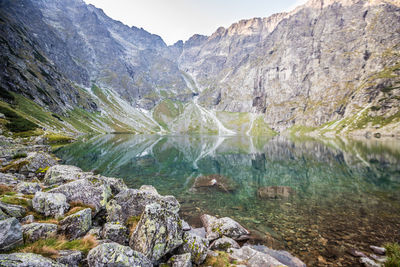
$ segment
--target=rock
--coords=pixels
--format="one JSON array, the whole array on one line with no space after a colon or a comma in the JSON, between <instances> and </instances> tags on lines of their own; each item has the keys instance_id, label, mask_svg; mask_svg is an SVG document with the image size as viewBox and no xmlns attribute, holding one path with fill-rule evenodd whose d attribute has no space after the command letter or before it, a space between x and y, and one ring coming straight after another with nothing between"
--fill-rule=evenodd
<instances>
[{"instance_id":1,"label":"rock","mask_svg":"<svg viewBox=\"0 0 400 267\"><path fill-rule=\"evenodd\" d=\"M379 256L374 254L370 254L370 257L374 260L380 263L383 263L387 261L387 257L385 256Z\"/></svg>"},{"instance_id":2,"label":"rock","mask_svg":"<svg viewBox=\"0 0 400 267\"><path fill-rule=\"evenodd\" d=\"M367 257L364 253L357 250L353 248L350 249L346 251L351 255L355 257Z\"/></svg>"},{"instance_id":3,"label":"rock","mask_svg":"<svg viewBox=\"0 0 400 267\"><path fill-rule=\"evenodd\" d=\"M208 188L212 188L213 187L218 189L223 192L229 192L233 191L237 188L237 184L231 179L222 175L216 174L212 174L214 175L201 176L197 177L194 182L193 187L192 185L191 191L197 191Z\"/></svg>"},{"instance_id":4,"label":"rock","mask_svg":"<svg viewBox=\"0 0 400 267\"><path fill-rule=\"evenodd\" d=\"M16 160L11 163L9 169L8 167L8 171L14 172L18 172L26 174L29 173L41 173L48 169L50 167L57 164L57 162L54 158L54 157L47 153L41 152L28 152L27 157Z\"/></svg>"},{"instance_id":5,"label":"rock","mask_svg":"<svg viewBox=\"0 0 400 267\"><path fill-rule=\"evenodd\" d=\"M135 216L139 216L144 212L145 206L149 204L158 203L162 208L170 210L173 212L178 212L180 206L177 200L172 196L162 196L157 193L154 188L150 190L146 189L145 191L140 190L132 189L125 190L116 195L115 198L108 203L106 208L107 210L107 222L118 222L125 223L129 217Z\"/></svg>"},{"instance_id":6,"label":"rock","mask_svg":"<svg viewBox=\"0 0 400 267\"><path fill-rule=\"evenodd\" d=\"M367 257L362 257L360 258L360 262L363 266L370 267L379 267L382 266L378 263L377 263L373 260Z\"/></svg>"},{"instance_id":7,"label":"rock","mask_svg":"<svg viewBox=\"0 0 400 267\"><path fill-rule=\"evenodd\" d=\"M131 235L129 244L131 248L142 253L153 262L157 262L162 257L182 244L182 228L180 219L177 213L163 207L157 203L153 203L152 205L147 205L133 234Z\"/></svg>"},{"instance_id":8,"label":"rock","mask_svg":"<svg viewBox=\"0 0 400 267\"><path fill-rule=\"evenodd\" d=\"M0 171L0 184L3 184L9 186L14 186L18 184L18 180L19 180L14 174L6 173L1 173Z\"/></svg>"},{"instance_id":9,"label":"rock","mask_svg":"<svg viewBox=\"0 0 400 267\"><path fill-rule=\"evenodd\" d=\"M101 227L93 227L89 230L88 235L91 235L97 238L100 238L101 236L101 229L102 231Z\"/></svg>"},{"instance_id":10,"label":"rock","mask_svg":"<svg viewBox=\"0 0 400 267\"><path fill-rule=\"evenodd\" d=\"M211 249L214 250L225 251L231 248L239 249L240 247L238 243L234 240L230 238L223 236L224 237L215 240L210 246Z\"/></svg>"},{"instance_id":11,"label":"rock","mask_svg":"<svg viewBox=\"0 0 400 267\"><path fill-rule=\"evenodd\" d=\"M248 239L250 232L243 227L238 223L232 219L227 217L222 218L218 219L215 217L205 214L200 217L200 218L206 230L206 238L209 240L213 240L223 236L226 236L238 240Z\"/></svg>"},{"instance_id":12,"label":"rock","mask_svg":"<svg viewBox=\"0 0 400 267\"><path fill-rule=\"evenodd\" d=\"M50 167L46 173L44 177L43 182L46 186L63 184L71 181L80 179L86 177L86 173L85 173L79 168L74 166L66 165L55 165L51 167Z\"/></svg>"},{"instance_id":13,"label":"rock","mask_svg":"<svg viewBox=\"0 0 400 267\"><path fill-rule=\"evenodd\" d=\"M386 251L387 250L383 247L379 247L370 245L372 246L369 247L374 251L374 253L381 255L385 255Z\"/></svg>"},{"instance_id":14,"label":"rock","mask_svg":"<svg viewBox=\"0 0 400 267\"><path fill-rule=\"evenodd\" d=\"M4 212L0 209L0 220L3 220L8 218L11 216L9 216Z\"/></svg>"},{"instance_id":15,"label":"rock","mask_svg":"<svg viewBox=\"0 0 400 267\"><path fill-rule=\"evenodd\" d=\"M281 250L274 250L262 245L256 245L254 246L249 246L253 249L263 253L271 256L276 259L280 262L288 266L293 267L306 267L306 264L296 257L292 256L289 252Z\"/></svg>"},{"instance_id":16,"label":"rock","mask_svg":"<svg viewBox=\"0 0 400 267\"><path fill-rule=\"evenodd\" d=\"M18 220L15 218L10 218L0 221L0 251L6 251L12 249L17 246L23 243L22 227ZM0 264L1 266L1 261Z\"/></svg>"},{"instance_id":17,"label":"rock","mask_svg":"<svg viewBox=\"0 0 400 267\"><path fill-rule=\"evenodd\" d=\"M35 219L33 215L29 215L27 216L26 216L19 221L23 224L28 224L34 222Z\"/></svg>"},{"instance_id":18,"label":"rock","mask_svg":"<svg viewBox=\"0 0 400 267\"><path fill-rule=\"evenodd\" d=\"M92 210L89 208L82 210L73 214L69 215L59 222L59 232L63 233L64 234L70 239L75 239L80 237L84 235L90 230L92 223Z\"/></svg>"},{"instance_id":19,"label":"rock","mask_svg":"<svg viewBox=\"0 0 400 267\"><path fill-rule=\"evenodd\" d=\"M95 213L99 212L101 208L105 206L108 200L111 196L111 188L107 185L97 181L90 181L87 179L82 179L74 181L62 185L49 191L49 193L60 193L64 194L69 202L79 202L91 206L95 209Z\"/></svg>"},{"instance_id":20,"label":"rock","mask_svg":"<svg viewBox=\"0 0 400 267\"><path fill-rule=\"evenodd\" d=\"M189 253L184 253L186 254L175 255L171 257L168 261L169 266L174 267L192 267L191 256L191 254Z\"/></svg>"},{"instance_id":21,"label":"rock","mask_svg":"<svg viewBox=\"0 0 400 267\"><path fill-rule=\"evenodd\" d=\"M191 261L197 265L199 265L204 262L205 258L207 257L207 253L209 244L208 240L199 236L189 232L185 232L183 235L183 243L178 249L179 253L183 254L184 253L190 253L191 255Z\"/></svg>"},{"instance_id":22,"label":"rock","mask_svg":"<svg viewBox=\"0 0 400 267\"><path fill-rule=\"evenodd\" d=\"M18 205L8 204L0 201L0 209L9 217L13 217L20 218L24 217L26 213L26 209L23 207ZM4 214L3 215L4 217Z\"/></svg>"},{"instance_id":23,"label":"rock","mask_svg":"<svg viewBox=\"0 0 400 267\"><path fill-rule=\"evenodd\" d=\"M41 239L45 239L56 235L57 231L57 226L56 224L44 223L31 223L22 226L22 230L23 236L25 242L34 242Z\"/></svg>"},{"instance_id":24,"label":"rock","mask_svg":"<svg viewBox=\"0 0 400 267\"><path fill-rule=\"evenodd\" d=\"M182 220L181 219L182 223L182 230L185 231L190 231L192 228L191 227L186 221Z\"/></svg>"},{"instance_id":25,"label":"rock","mask_svg":"<svg viewBox=\"0 0 400 267\"><path fill-rule=\"evenodd\" d=\"M58 218L63 216L65 212L69 209L69 204L67 203L67 199L65 195L60 193L41 192L37 192L34 197L32 201L33 209L38 212L43 214L46 216L52 216Z\"/></svg>"},{"instance_id":26,"label":"rock","mask_svg":"<svg viewBox=\"0 0 400 267\"><path fill-rule=\"evenodd\" d=\"M38 183L30 182L20 182L16 187L16 191L23 194L34 194L39 191L41 191L41 188L39 184Z\"/></svg>"},{"instance_id":27,"label":"rock","mask_svg":"<svg viewBox=\"0 0 400 267\"><path fill-rule=\"evenodd\" d=\"M247 263L246 265L250 267L268 266L272 267L277 266L281 267L284 266L288 266L278 261L278 260L271 256L267 254L265 254L255 250L248 246L245 246L239 249L235 249L233 248L229 250L229 252L232 258L236 259L238 261Z\"/></svg>"},{"instance_id":28,"label":"rock","mask_svg":"<svg viewBox=\"0 0 400 267\"><path fill-rule=\"evenodd\" d=\"M113 195L116 195L121 192L128 189L127 185L123 182L123 180L119 178L107 177L101 176L97 176L99 180L100 180L110 187Z\"/></svg>"},{"instance_id":29,"label":"rock","mask_svg":"<svg viewBox=\"0 0 400 267\"><path fill-rule=\"evenodd\" d=\"M31 253L14 253L12 254L0 254L0 266L7 267L65 267L65 266L50 259L37 254Z\"/></svg>"},{"instance_id":30,"label":"rock","mask_svg":"<svg viewBox=\"0 0 400 267\"><path fill-rule=\"evenodd\" d=\"M106 223L103 227L103 228L101 232L101 236L103 239L107 239L120 244L124 245L127 243L128 239L128 229L124 225L115 223Z\"/></svg>"},{"instance_id":31,"label":"rock","mask_svg":"<svg viewBox=\"0 0 400 267\"><path fill-rule=\"evenodd\" d=\"M206 238L206 231L204 227L200 227L202 228L195 228L190 230L190 232L199 236L203 238Z\"/></svg>"},{"instance_id":32,"label":"rock","mask_svg":"<svg viewBox=\"0 0 400 267\"><path fill-rule=\"evenodd\" d=\"M153 267L152 263L141 253L133 250L130 247L121 245L117 243L105 243L99 245L91 250L89 252L87 259L89 267L117 266L120 267Z\"/></svg>"},{"instance_id":33,"label":"rock","mask_svg":"<svg viewBox=\"0 0 400 267\"><path fill-rule=\"evenodd\" d=\"M278 199L287 198L295 194L295 192L291 187L287 186L270 186L266 187L263 187L258 189L257 194L259 198L264 199Z\"/></svg>"},{"instance_id":34,"label":"rock","mask_svg":"<svg viewBox=\"0 0 400 267\"><path fill-rule=\"evenodd\" d=\"M71 250L60 250L59 252L58 250L59 256L57 259L57 262L61 264L63 264L67 266L80 266L81 263L83 259L83 254L81 251Z\"/></svg>"}]
</instances>

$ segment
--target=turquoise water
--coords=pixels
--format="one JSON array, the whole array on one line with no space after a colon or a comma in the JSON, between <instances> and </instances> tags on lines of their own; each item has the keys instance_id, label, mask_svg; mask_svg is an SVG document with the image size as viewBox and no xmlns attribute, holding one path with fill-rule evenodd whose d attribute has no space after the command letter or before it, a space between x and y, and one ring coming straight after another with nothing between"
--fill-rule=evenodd
<instances>
[{"instance_id":1,"label":"turquoise water","mask_svg":"<svg viewBox=\"0 0 400 267\"><path fill-rule=\"evenodd\" d=\"M387 140L351 140L338 138L323 140L292 140L282 137L262 137L252 138L245 136L223 137L198 135L184 136L132 135L115 135L95 136L58 149L55 153L67 164L77 165L86 171L94 171L107 176L122 177L129 187L137 188L143 184L152 184L162 194L173 194L181 203L181 216L193 225L200 226L199 216L203 213L234 218L252 231L252 242L289 250L310 265L341 264L354 264L354 259L345 252L352 247L366 250L370 244L380 245L388 241L400 241L400 141L395 139Z\"/></svg>"}]
</instances>

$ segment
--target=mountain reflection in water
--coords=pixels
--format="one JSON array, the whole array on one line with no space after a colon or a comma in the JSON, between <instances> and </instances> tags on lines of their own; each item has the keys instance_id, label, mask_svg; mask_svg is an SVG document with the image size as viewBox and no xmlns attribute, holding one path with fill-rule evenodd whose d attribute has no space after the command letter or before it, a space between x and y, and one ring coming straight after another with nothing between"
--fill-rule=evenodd
<instances>
[{"instance_id":1,"label":"mountain reflection in water","mask_svg":"<svg viewBox=\"0 0 400 267\"><path fill-rule=\"evenodd\" d=\"M400 142L396 140L352 140L339 138L320 140L292 140L282 137L259 137L235 136L229 137L198 135L172 136L144 135L102 135L57 149L56 154L67 164L77 165L86 171L95 171L103 175L123 178L128 186L137 188L143 184L150 184L156 187L160 194L172 194L181 202L181 216L193 225L200 226L199 217L202 213L232 217L253 231L253 243L261 243L277 248L286 248L310 265L319 265L318 256L331 263L354 264L356 260L347 254L346 250L352 247L368 250L370 244L380 245L384 242L400 240Z\"/></svg>"}]
</instances>

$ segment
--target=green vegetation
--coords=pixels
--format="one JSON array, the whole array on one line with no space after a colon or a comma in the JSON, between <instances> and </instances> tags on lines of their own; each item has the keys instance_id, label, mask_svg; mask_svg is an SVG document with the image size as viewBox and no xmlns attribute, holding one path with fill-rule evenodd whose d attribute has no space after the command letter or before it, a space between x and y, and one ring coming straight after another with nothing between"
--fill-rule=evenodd
<instances>
[{"instance_id":1,"label":"green vegetation","mask_svg":"<svg viewBox=\"0 0 400 267\"><path fill-rule=\"evenodd\" d=\"M53 133L49 133L45 135L46 140L47 138L48 143L52 144L63 143L68 143L74 140L72 137L60 134Z\"/></svg>"},{"instance_id":2,"label":"green vegetation","mask_svg":"<svg viewBox=\"0 0 400 267\"><path fill-rule=\"evenodd\" d=\"M387 260L385 263L385 267L396 267L400 266L400 244L396 243L387 243L389 244L385 244L387 259Z\"/></svg>"},{"instance_id":3,"label":"green vegetation","mask_svg":"<svg viewBox=\"0 0 400 267\"><path fill-rule=\"evenodd\" d=\"M132 216L128 218L126 222L128 228L130 233L129 235L131 235L134 231L135 230L138 223L140 219L140 216Z\"/></svg>"},{"instance_id":4,"label":"green vegetation","mask_svg":"<svg viewBox=\"0 0 400 267\"><path fill-rule=\"evenodd\" d=\"M0 113L3 113L9 122L5 125L8 130L12 132L21 132L30 131L35 129L39 126L38 125L26 119L15 112L8 108L3 105L0 105Z\"/></svg>"},{"instance_id":5,"label":"green vegetation","mask_svg":"<svg viewBox=\"0 0 400 267\"><path fill-rule=\"evenodd\" d=\"M153 112L153 116L156 121L162 126L167 129L168 129L168 123L170 122L177 117L183 112L183 105L181 102L177 101L173 101L169 99L167 99L162 101L154 108Z\"/></svg>"},{"instance_id":6,"label":"green vegetation","mask_svg":"<svg viewBox=\"0 0 400 267\"><path fill-rule=\"evenodd\" d=\"M218 251L218 256L214 257L215 256L210 256L208 255L205 261L201 266L207 266L220 267L224 267L231 266L231 264L229 256L226 252Z\"/></svg>"},{"instance_id":7,"label":"green vegetation","mask_svg":"<svg viewBox=\"0 0 400 267\"><path fill-rule=\"evenodd\" d=\"M18 153L16 154L11 158L16 159L23 158L27 157L27 154L25 153Z\"/></svg>"},{"instance_id":8,"label":"green vegetation","mask_svg":"<svg viewBox=\"0 0 400 267\"><path fill-rule=\"evenodd\" d=\"M15 97L13 95L0 85L0 98L1 98L7 101L11 102L15 100Z\"/></svg>"},{"instance_id":9,"label":"green vegetation","mask_svg":"<svg viewBox=\"0 0 400 267\"><path fill-rule=\"evenodd\" d=\"M19 205L24 207L28 207L29 205L28 200L24 198L19 197L12 195L4 195L0 200L1 201L8 204Z\"/></svg>"}]
</instances>

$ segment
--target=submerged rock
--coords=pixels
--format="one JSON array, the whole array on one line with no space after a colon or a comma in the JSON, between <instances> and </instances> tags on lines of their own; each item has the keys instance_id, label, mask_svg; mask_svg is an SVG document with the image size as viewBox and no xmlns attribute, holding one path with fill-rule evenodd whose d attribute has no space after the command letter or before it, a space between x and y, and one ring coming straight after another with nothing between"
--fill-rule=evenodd
<instances>
[{"instance_id":1,"label":"submerged rock","mask_svg":"<svg viewBox=\"0 0 400 267\"><path fill-rule=\"evenodd\" d=\"M228 237L224 236L223 237L215 240L210 246L211 249L216 250L222 251L226 251L230 248L232 248L239 249L240 247L238 243L234 240Z\"/></svg>"},{"instance_id":2,"label":"submerged rock","mask_svg":"<svg viewBox=\"0 0 400 267\"><path fill-rule=\"evenodd\" d=\"M89 208L82 210L73 214L69 215L59 222L59 232L63 233L64 234L69 238L71 239L75 239L80 237L84 235L90 230L92 223L92 215L91 217L92 210Z\"/></svg>"},{"instance_id":3,"label":"submerged rock","mask_svg":"<svg viewBox=\"0 0 400 267\"><path fill-rule=\"evenodd\" d=\"M242 226L237 222L230 218L226 217L218 219L218 218L205 214L200 217L200 218L206 230L206 238L209 240L213 240L223 236L227 236L236 240L241 240L248 239L249 231Z\"/></svg>"},{"instance_id":4,"label":"submerged rock","mask_svg":"<svg viewBox=\"0 0 400 267\"><path fill-rule=\"evenodd\" d=\"M132 189L128 189L121 192L112 199L107 205L107 222L118 222L125 223L127 219L133 216L139 216L144 212L145 206L151 204L156 203L160 205L163 209L169 210L173 212L178 212L180 207L178 201L172 196L162 196L158 194L156 190L153 187L151 190L147 189L143 190Z\"/></svg>"},{"instance_id":5,"label":"submerged rock","mask_svg":"<svg viewBox=\"0 0 400 267\"><path fill-rule=\"evenodd\" d=\"M33 208L38 212L44 214L45 216L62 217L69 208L69 204L67 203L67 199L65 195L60 193L41 192L37 192L34 197L32 201Z\"/></svg>"},{"instance_id":6,"label":"submerged rock","mask_svg":"<svg viewBox=\"0 0 400 267\"><path fill-rule=\"evenodd\" d=\"M31 223L29 224L23 225L22 228L23 235L25 242L34 242L41 239L45 239L56 235L57 231L57 226L56 224L44 223Z\"/></svg>"},{"instance_id":7,"label":"submerged rock","mask_svg":"<svg viewBox=\"0 0 400 267\"><path fill-rule=\"evenodd\" d=\"M277 199L288 198L291 196L295 194L295 192L291 187L287 186L269 186L267 187L263 187L258 189L257 194L259 198L264 199Z\"/></svg>"},{"instance_id":8,"label":"submerged rock","mask_svg":"<svg viewBox=\"0 0 400 267\"><path fill-rule=\"evenodd\" d=\"M18 205L8 204L0 201L0 208L3 213L1 215L3 218L5 213L7 216L8 217L15 217L19 219L24 217L26 213L26 209L23 207Z\"/></svg>"},{"instance_id":9,"label":"submerged rock","mask_svg":"<svg viewBox=\"0 0 400 267\"><path fill-rule=\"evenodd\" d=\"M130 247L121 245L116 243L105 243L99 245L91 250L90 251L87 257L89 267L117 266L122 267L153 267L152 263L141 253L133 250Z\"/></svg>"},{"instance_id":10,"label":"submerged rock","mask_svg":"<svg viewBox=\"0 0 400 267\"><path fill-rule=\"evenodd\" d=\"M229 250L230 256L240 262L246 262L246 266L251 267L258 267L262 266L277 267L287 266L271 256L255 250L248 246L245 246L239 249L231 249Z\"/></svg>"},{"instance_id":11,"label":"submerged rock","mask_svg":"<svg viewBox=\"0 0 400 267\"><path fill-rule=\"evenodd\" d=\"M50 259L37 254L31 253L15 253L11 254L0 254L0 266L7 267L65 267L65 265L56 262Z\"/></svg>"},{"instance_id":12,"label":"submerged rock","mask_svg":"<svg viewBox=\"0 0 400 267\"><path fill-rule=\"evenodd\" d=\"M128 229L124 225L115 223L106 223L103 227L102 231L101 232L101 237L104 239L110 240L118 243L124 245L128 242Z\"/></svg>"},{"instance_id":13,"label":"submerged rock","mask_svg":"<svg viewBox=\"0 0 400 267\"><path fill-rule=\"evenodd\" d=\"M147 205L135 230L130 239L129 243L131 248L142 253L154 263L155 263L165 255L173 250L182 244L182 227L180 219L177 213L163 207L157 203L153 203L155 204Z\"/></svg>"},{"instance_id":14,"label":"submerged rock","mask_svg":"<svg viewBox=\"0 0 400 267\"><path fill-rule=\"evenodd\" d=\"M184 253L186 254L175 255L170 258L167 263L169 266L174 267L192 267L191 256L191 254L189 253Z\"/></svg>"},{"instance_id":15,"label":"submerged rock","mask_svg":"<svg viewBox=\"0 0 400 267\"><path fill-rule=\"evenodd\" d=\"M191 255L191 261L197 265L199 265L204 262L207 256L207 253L209 244L208 240L190 232L185 232L183 236L183 244L179 247L178 251L181 253L190 253Z\"/></svg>"},{"instance_id":16,"label":"submerged rock","mask_svg":"<svg viewBox=\"0 0 400 267\"><path fill-rule=\"evenodd\" d=\"M236 190L237 186L237 184L231 179L225 176L217 174L211 174L213 175L201 176L197 177L194 182L193 187L192 185L191 191L196 191L208 188L216 188L224 192L230 192Z\"/></svg>"},{"instance_id":17,"label":"submerged rock","mask_svg":"<svg viewBox=\"0 0 400 267\"><path fill-rule=\"evenodd\" d=\"M0 251L5 251L10 250L19 245L23 243L22 227L18 220L15 218L10 218L0 221ZM0 264L1 266L1 261Z\"/></svg>"},{"instance_id":18,"label":"submerged rock","mask_svg":"<svg viewBox=\"0 0 400 267\"><path fill-rule=\"evenodd\" d=\"M34 194L39 191L41 191L41 188L39 184L38 183L30 182L20 182L16 187L16 191L23 194Z\"/></svg>"}]
</instances>

